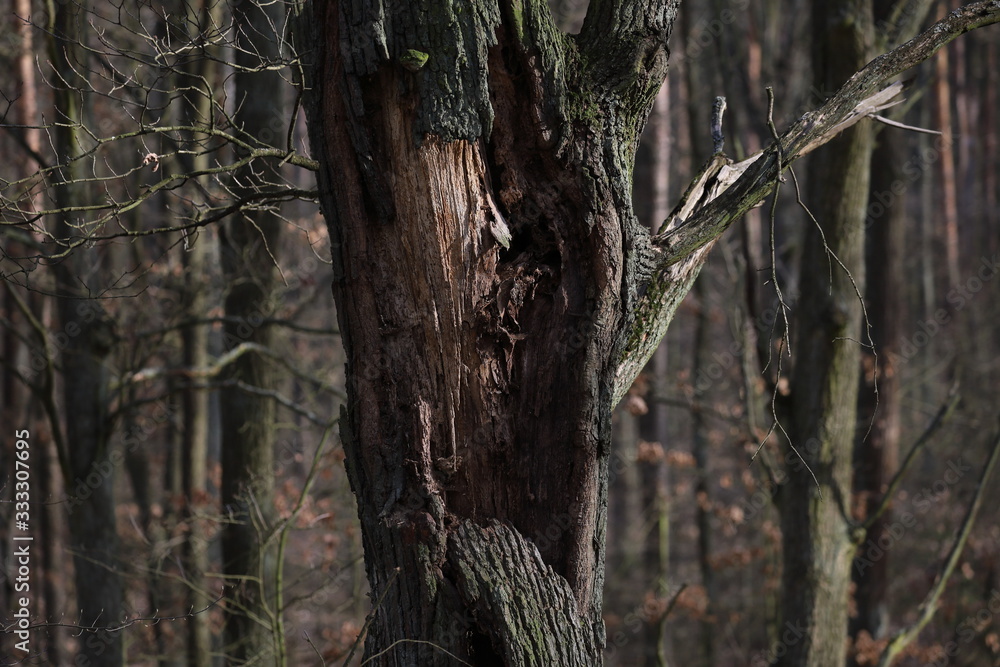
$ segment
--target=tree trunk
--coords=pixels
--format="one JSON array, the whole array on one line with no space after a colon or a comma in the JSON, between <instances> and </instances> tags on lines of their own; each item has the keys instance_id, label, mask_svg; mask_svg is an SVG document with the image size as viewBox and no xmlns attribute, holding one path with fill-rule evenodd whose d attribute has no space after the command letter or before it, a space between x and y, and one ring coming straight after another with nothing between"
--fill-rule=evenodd
<instances>
[{"instance_id":1,"label":"tree trunk","mask_svg":"<svg viewBox=\"0 0 1000 667\"><path fill-rule=\"evenodd\" d=\"M225 374L230 385L221 390L222 438L222 503L234 520L224 527L222 541L224 571L231 582L238 582L226 616L226 653L237 665L254 659L281 663L282 641L273 605L278 582L271 531L274 525L274 456L275 404L271 398L247 392L236 384L273 392L277 379L274 362L254 353L240 355ZM272 327L263 321L272 315L278 275L275 257L283 221L271 211L245 211L229 220L220 234L221 259L227 288L225 303L227 348L251 342L268 348L274 341ZM232 7L238 48L233 59L243 68L233 75L238 107L234 117L248 136L270 143L287 123L280 94L282 83L279 71L254 71L279 56L277 39L284 21L281 4L260 5L249 0L241 0ZM233 189L241 192L240 181L257 182L241 172Z\"/></svg>"},{"instance_id":2,"label":"tree trunk","mask_svg":"<svg viewBox=\"0 0 1000 667\"><path fill-rule=\"evenodd\" d=\"M206 488L209 444L209 394L192 380L183 387L181 401L183 420L180 443L181 496L184 500L180 516L188 527L182 550L183 566L182 582L185 608L191 611L206 609L211 603L205 572L210 570L209 545L198 528L199 517L214 511ZM215 88L221 84L220 67L211 44L214 27L224 22L224 4L184 0L181 4L173 6L173 15L185 18L171 29L188 31L184 38L201 49L205 56L186 63L180 72L169 72L174 88L187 90L176 121L178 125L207 126L213 116L217 102ZM212 234L207 231L192 233L184 238L183 277L178 287L184 317L193 322L205 317L210 308L205 281L208 259L214 246ZM208 613L199 613L186 620L186 649L184 658L188 667L207 667L211 664L212 630ZM209 327L203 324L188 324L181 329L183 366L188 369L209 367ZM196 150L179 156L180 172L204 171L211 167L211 155L206 151ZM202 180L191 202L192 210L207 205L212 186L208 178ZM196 145L208 141L207 136L196 134L188 139ZM157 27L169 36L168 20Z\"/></svg>"},{"instance_id":3,"label":"tree trunk","mask_svg":"<svg viewBox=\"0 0 1000 667\"><path fill-rule=\"evenodd\" d=\"M189 527L184 545L186 608L196 612L210 606L212 599L206 592L207 582L205 574L210 568L209 543L199 528L203 516L215 511L207 492L208 439L209 435L209 399L207 391L189 384L183 391L183 420L184 515ZM204 233L185 256L184 311L192 321L202 317L208 310L207 287L204 282L208 253L212 246L210 234ZM199 613L187 620L187 664L191 667L210 667L212 650L210 619L208 613ZM209 327L202 325L189 325L182 330L184 367L189 368L206 368L209 364Z\"/></svg>"},{"instance_id":4,"label":"tree trunk","mask_svg":"<svg viewBox=\"0 0 1000 667\"><path fill-rule=\"evenodd\" d=\"M898 358L905 297L902 287L903 255L899 250L905 245L904 230L907 219L905 204L893 189L906 180L901 168L905 162L905 143L899 131L882 131L872 158L872 181L866 225L868 232L866 252L867 282L866 299L873 343L877 352L878 368L874 367L875 358L867 354L859 401L859 418L861 425L855 456L854 488L866 518L877 506L897 466L899 438L900 403ZM890 552L880 553L879 558L869 559L866 553L870 545L877 544L892 521L892 512L887 510L869 529L856 556L853 571L855 590L856 615L851 622L851 636L856 640L862 630L877 639L889 631L887 603Z\"/></svg>"},{"instance_id":5,"label":"tree trunk","mask_svg":"<svg viewBox=\"0 0 1000 667\"><path fill-rule=\"evenodd\" d=\"M346 352L348 403L339 420L348 475L358 501L367 572L375 606L365 649L371 664L451 664L456 657L472 664L599 664L603 633L601 609L611 409L648 361L719 234L769 193L783 167L864 117L866 107L899 92L884 82L969 29L1000 20L1000 12L986 1L956 11L905 49L870 64L820 109L799 119L763 154L736 165L719 153L705 166L661 233L651 240L631 209L631 171L640 130L666 70L666 44L676 12L677 1L592 2L579 36L559 34L541 0L479 0L457 3L315 0L306 7L306 105L313 153L319 162L320 201L331 237L336 303ZM810 329L804 356L830 356L801 400L799 432L847 437L846 462L821 449L813 458L833 499L825 505L804 501L805 515L789 514L789 523L814 539L825 559L804 562L805 573L821 578L817 565L843 560L843 573L829 592L817 585L805 598L809 621L825 622L823 602L830 602L843 657L850 541L842 545L834 512L848 496L853 413L846 429L836 427L837 411L813 425L807 419L851 378L850 412L854 409L858 352ZM860 309L819 294L812 318L833 317L839 331L856 333ZM839 230L833 243L850 266L860 266L859 230ZM866 194L868 181L852 171L847 184ZM830 633L812 648L829 649Z\"/></svg>"},{"instance_id":6,"label":"tree trunk","mask_svg":"<svg viewBox=\"0 0 1000 667\"><path fill-rule=\"evenodd\" d=\"M935 59L934 97L935 125L941 133L940 142L940 161L941 188L940 213L943 218L941 226L943 230L948 286L961 284L961 274L959 264L960 250L957 185L955 161L953 150L955 140L952 129L952 118L951 107L953 99L949 77L950 69L949 65L950 57L948 50L942 50ZM950 2L941 2L938 7L938 18L943 18Z\"/></svg>"},{"instance_id":7,"label":"tree trunk","mask_svg":"<svg viewBox=\"0 0 1000 667\"><path fill-rule=\"evenodd\" d=\"M853 487L863 516L867 518L876 508L897 465L900 427L900 391L899 342L905 317L904 262L905 228L908 217L904 198L906 151L905 135L898 130L884 127L878 136L871 160L871 185L866 219L866 300L871 339L878 357L866 354L859 399L859 422L864 425L857 433ZM871 544L876 544L892 521L892 510L887 510L868 530L855 558L852 574L856 612L850 623L850 636L855 643L862 631L879 640L888 630L888 584L891 555L888 551L871 560L867 554ZM875 0L873 6L877 26L887 26L877 37L880 50L912 38L929 13L933 0L921 0L910 5L904 17L895 16L896 2L892 0ZM892 116L902 121L902 113Z\"/></svg>"},{"instance_id":8,"label":"tree trunk","mask_svg":"<svg viewBox=\"0 0 1000 667\"><path fill-rule=\"evenodd\" d=\"M670 547L670 502L668 488L668 467L664 456L669 438L670 415L668 406L662 400L654 400L644 425L649 440L660 445L659 451L640 461L643 515L649 526L644 542L644 571L652 593L659 598L668 597L671 586L669 575ZM670 109L670 88L668 80L660 88L650 118L652 128L650 142L651 157L650 162L649 204L651 232L655 234L669 215L669 188L671 164ZM666 665L665 631L666 620L648 614L645 619L645 666ZM672 384L669 372L667 340L663 340L653 356L650 368L653 378L653 393L655 397L666 396Z\"/></svg>"},{"instance_id":9,"label":"tree trunk","mask_svg":"<svg viewBox=\"0 0 1000 667\"><path fill-rule=\"evenodd\" d=\"M705 665L715 665L716 636L711 622L715 583L710 561L712 537L711 532L711 488L708 476L709 449L708 426L701 408L711 397L711 389L699 380L713 362L711 356L714 346L711 334L711 320L707 281L711 274L705 273L694 283L693 290L697 307L697 319L693 332L691 377L695 379L693 383L693 400L696 406L691 412L691 449L695 462L695 476L694 493L698 544L697 551L698 569L708 602L700 623L700 642ZM688 128L691 145L691 160L694 165L702 164L714 150L711 124L715 97L725 92L721 81L724 65L718 40L713 40L713 45L701 53L699 58L688 58L684 64ZM692 28L696 18L704 21L706 16L714 16L717 3L698 2L685 5L681 18L681 25L686 43L693 43L700 35Z\"/></svg>"},{"instance_id":10,"label":"tree trunk","mask_svg":"<svg viewBox=\"0 0 1000 667\"><path fill-rule=\"evenodd\" d=\"M853 543L849 528L852 455L855 437L860 351L862 307L858 290L864 290L864 224L868 200L872 127L863 123L848 130L813 160L806 202L819 221L808 228L802 260L800 299L792 345L793 366L790 440L798 453L788 452L789 478L779 494L783 537L783 622L779 632L780 644L772 649L778 664L799 667L844 665ZM820 90L834 90L869 59L873 41L871 0L843 0L833 3L814 2L814 85ZM815 480L799 459L800 455L815 475Z\"/></svg>"},{"instance_id":11,"label":"tree trunk","mask_svg":"<svg viewBox=\"0 0 1000 667\"><path fill-rule=\"evenodd\" d=\"M359 504L368 575L376 605L365 652L377 665L453 664L452 655L473 664L600 664L604 634L601 614L608 450L619 357L644 258L638 250L645 235L631 211L631 168L639 132L665 71L665 43L676 3L663 3L639 18L609 3L592 9L578 39L557 33L544 4L478 2L452 6L414 4L383 14L380 2L317 2L310 23L319 30L309 120L314 151L325 166L320 175L323 209L331 231L335 273L334 291L348 359L349 408L340 420L348 473Z\"/></svg>"},{"instance_id":12,"label":"tree trunk","mask_svg":"<svg viewBox=\"0 0 1000 667\"><path fill-rule=\"evenodd\" d=\"M100 629L117 626L122 620L122 586L119 572L114 491L116 468L110 456L109 377L108 359L116 339L114 324L98 301L88 299L88 277L92 276L97 251L81 249L56 264L55 271L59 291L58 308L60 324L64 331L79 330L78 335L70 336L62 352L63 401L67 409L65 431L68 452L62 453L67 482L71 550L74 564L79 625L95 629L79 635L79 659L97 667L116 667L123 664L121 632ZM54 76L51 81L59 125L53 130L54 145L62 162L82 152L82 103L72 72L89 71L82 63L81 39L85 5L76 2L58 6L51 19L49 56L54 70L65 79ZM83 200L82 186L76 183L84 176L81 162L68 165L59 174L65 185L61 190L60 207L78 206ZM65 212L57 216L54 237L64 242L78 239L85 231L75 226L73 215Z\"/></svg>"},{"instance_id":13,"label":"tree trunk","mask_svg":"<svg viewBox=\"0 0 1000 667\"><path fill-rule=\"evenodd\" d=\"M65 525L62 520L62 513L57 510L55 504L46 504L39 513L42 554L41 561L43 581L42 587L46 619L54 619L65 610L65 582L62 561L65 550ZM61 488L55 476L59 474L55 454L55 447L50 436L36 440L37 456L35 469L38 481L39 497L44 499L61 497ZM64 629L54 625L46 628L45 648L41 651L50 664L61 664L65 658L63 651Z\"/></svg>"},{"instance_id":14,"label":"tree trunk","mask_svg":"<svg viewBox=\"0 0 1000 667\"><path fill-rule=\"evenodd\" d=\"M716 628L713 621L714 607L718 602L714 571L711 564L712 536L711 480L709 476L710 446L708 426L702 407L711 400L710 387L706 387L700 380L709 370L713 361L710 355L714 349L711 340L711 304L709 299L706 273L693 285L699 307L694 335L692 376L694 380L694 399L695 407L692 411L692 451L695 462L695 475L694 494L698 543L697 553L698 567L707 602L700 624L701 653L704 665L715 665Z\"/></svg>"}]
</instances>

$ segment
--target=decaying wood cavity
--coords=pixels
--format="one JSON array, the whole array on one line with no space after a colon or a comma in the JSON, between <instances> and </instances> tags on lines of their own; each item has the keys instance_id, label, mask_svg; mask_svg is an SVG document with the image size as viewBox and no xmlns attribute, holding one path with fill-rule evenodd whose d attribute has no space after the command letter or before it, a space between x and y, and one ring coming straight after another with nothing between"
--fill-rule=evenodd
<instances>
[{"instance_id":1,"label":"decaying wood cavity","mask_svg":"<svg viewBox=\"0 0 1000 667\"><path fill-rule=\"evenodd\" d=\"M386 137L377 160L395 208L393 217L345 224L364 243L352 252L345 270L352 299L369 298L362 336L351 340L361 350L359 365L378 358L374 375L362 372L360 414L385 416L361 423L361 439L382 443L375 466L397 458L408 476L403 488L440 498L451 515L476 521L492 518L512 523L525 535L546 532L553 520L552 507L570 516L567 532L543 551L543 556L569 579L590 578L594 555L565 553L577 530L588 533L584 551L592 551L594 498L580 497L580 489L596 492L598 436L592 425L598 410L594 386L601 374L600 359L609 357L619 307L616 288L622 281L620 240L616 225L598 224L576 175L536 142L530 115L516 105L497 104L492 141L445 141L428 135L417 145L412 139L413 97L406 94L408 73L381 72L378 89L399 91L381 98L373 135ZM504 248L491 232L499 214L510 228L509 248ZM404 502L386 516L403 522L411 505ZM615 218L615 207L607 207L604 216ZM392 423L401 412L407 424Z\"/></svg>"},{"instance_id":2,"label":"decaying wood cavity","mask_svg":"<svg viewBox=\"0 0 1000 667\"><path fill-rule=\"evenodd\" d=\"M550 638L575 633L568 641L580 664L591 664L603 641L600 602L603 573L603 522L613 377L626 305L637 297L626 275L636 273L638 262L623 261L645 236L631 212L629 170L648 94L631 104L628 117L616 116L560 65L571 43L535 17L500 29L487 13L470 20L490 32L462 32L466 66L486 54L488 114L479 105L480 71L444 71L454 65L428 45L407 40L384 48L388 58L348 62L327 50L323 61L321 149L332 165L325 184L337 279L334 286L348 357L349 410L342 422L348 472L359 501L370 581L376 595L386 594L370 631L369 652L399 637L434 637L453 654L467 657L518 645L516 614L482 606L494 593L471 584L485 575L480 554L496 545L496 571L538 579L522 591L518 608L542 610L560 599L560 609L530 623ZM318 4L328 31L355 20L346 8ZM436 106L427 96L453 85L468 85L468 99L453 98L451 107ZM420 68L393 60L404 47L431 54ZM528 28L549 33L551 54L525 41ZM417 589L392 575L395 567L419 573ZM427 648L409 647L415 660L436 659ZM444 618L461 618L461 633L449 632ZM566 102L569 87L576 86L576 101Z\"/></svg>"},{"instance_id":3,"label":"decaying wood cavity","mask_svg":"<svg viewBox=\"0 0 1000 667\"><path fill-rule=\"evenodd\" d=\"M579 37L556 32L544 2L435 3L428 0L391 6L377 0L344 3L316 0L309 103L311 141L320 163L321 201L333 244L335 298L347 355L348 408L341 421L348 473L359 504L369 581L378 604L367 642L368 655L389 664L449 664L441 649L466 661L511 664L597 664L604 636L600 613L611 411L654 350L717 237L744 212L762 201L787 163L830 138L893 76L918 56L904 53L873 62L818 111L803 117L767 150L738 165L716 163L663 234L651 239L631 210L631 172L639 134L664 74L676 0L652 2L640 13L629 3L594 3ZM908 47L923 58L962 31L963 22L997 21L1000 9L979 3L938 34ZM519 581L520 605L509 605L506 577Z\"/></svg>"}]
</instances>

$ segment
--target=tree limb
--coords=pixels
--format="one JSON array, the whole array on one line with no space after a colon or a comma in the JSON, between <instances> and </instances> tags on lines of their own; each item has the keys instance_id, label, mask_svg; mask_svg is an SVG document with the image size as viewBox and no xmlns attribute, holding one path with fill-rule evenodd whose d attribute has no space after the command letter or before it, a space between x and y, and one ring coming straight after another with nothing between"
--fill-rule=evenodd
<instances>
[{"instance_id":1,"label":"tree limb","mask_svg":"<svg viewBox=\"0 0 1000 667\"><path fill-rule=\"evenodd\" d=\"M740 163L732 164L723 156L715 155L698 176L664 227L665 231L651 239L656 258L656 269L632 315L632 322L614 385L615 402L620 399L656 349L678 305L699 272L710 248L726 229L771 193L780 174L790 163L833 139L841 131L891 104L902 90L902 83L884 84L900 73L927 59L957 37L973 29L1000 22L1000 1L991 0L963 6L904 44L874 59L846 82L835 95L817 110L804 115L770 146Z\"/></svg>"},{"instance_id":2,"label":"tree limb","mask_svg":"<svg viewBox=\"0 0 1000 667\"><path fill-rule=\"evenodd\" d=\"M973 29L1000 22L1000 2L992 0L967 5L953 12L924 32L897 48L873 60L849 80L820 109L806 114L784 133L779 141L740 164L745 166L734 183L700 209L680 228L668 231L655 238L655 245L666 252L660 265L679 261L692 252L715 239L731 224L770 193L777 176L777 143L782 148L782 167L833 139L837 134L878 108L902 90L898 82L883 89L884 82L929 58L941 48L959 36Z\"/></svg>"}]
</instances>

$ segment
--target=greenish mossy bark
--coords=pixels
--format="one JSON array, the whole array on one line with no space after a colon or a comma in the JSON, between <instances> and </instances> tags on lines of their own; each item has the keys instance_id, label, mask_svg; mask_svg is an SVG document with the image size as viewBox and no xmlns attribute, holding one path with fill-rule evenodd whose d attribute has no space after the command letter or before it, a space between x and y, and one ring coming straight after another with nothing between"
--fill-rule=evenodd
<instances>
[{"instance_id":1,"label":"greenish mossy bark","mask_svg":"<svg viewBox=\"0 0 1000 667\"><path fill-rule=\"evenodd\" d=\"M851 517L852 463L856 434L861 342L869 340L862 326L862 296L865 284L864 241L874 127L866 122L850 128L817 154L811 165L807 200L818 221L807 230L800 274L801 289L791 344L793 359L790 438L798 453L790 452L785 458L794 468L800 454L817 479L801 470L792 473L777 495L782 519L783 570L782 649L778 665L816 667L845 664L851 568L855 546ZM834 3L813 3L814 39L814 85L820 90L830 90L844 82L871 57L874 39L871 0L845 0Z\"/></svg>"},{"instance_id":2,"label":"greenish mossy bark","mask_svg":"<svg viewBox=\"0 0 1000 667\"><path fill-rule=\"evenodd\" d=\"M593 0L579 36L558 33L545 4L537 0L393 3L383 0L315 0L307 5L300 28L307 39L306 104L313 154L319 162L320 201L330 232L335 279L333 287L347 358L348 409L340 421L348 475L358 500L367 572L377 606L365 640L368 665L523 664L600 664L604 636L601 612L611 409L653 352L719 233L769 193L781 169L866 114L855 109L895 73L927 56L970 25L999 20L1000 10L982 2L925 40L868 67L822 108L797 122L774 147L737 166L720 154L710 162L661 235L651 239L631 209L631 175L637 140L666 71L666 45L677 9L676 0L629 3Z\"/></svg>"}]
</instances>

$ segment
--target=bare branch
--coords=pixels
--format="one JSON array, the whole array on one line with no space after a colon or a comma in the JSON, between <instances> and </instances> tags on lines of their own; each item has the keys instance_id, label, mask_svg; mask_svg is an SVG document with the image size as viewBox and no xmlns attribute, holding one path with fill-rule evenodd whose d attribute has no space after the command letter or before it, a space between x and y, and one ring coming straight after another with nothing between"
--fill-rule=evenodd
<instances>
[{"instance_id":1,"label":"bare branch","mask_svg":"<svg viewBox=\"0 0 1000 667\"><path fill-rule=\"evenodd\" d=\"M973 29L1000 22L1000 2L992 0L965 5L903 45L873 60L844 84L839 91L819 109L804 115L766 149L739 163L732 164L723 156L717 154L695 178L660 234L652 238L653 250L658 256L655 270L632 316L632 324L615 379L614 395L621 398L656 349L677 307L704 263L708 251L725 230L773 191L780 173L793 161L828 142L841 131L891 104L902 91L902 83L885 84L902 72L927 59L958 36Z\"/></svg>"},{"instance_id":2,"label":"bare branch","mask_svg":"<svg viewBox=\"0 0 1000 667\"><path fill-rule=\"evenodd\" d=\"M714 240L732 223L770 194L778 166L776 158L779 143L782 150L784 166L833 139L837 134L885 105L902 91L900 82L884 86L891 78L929 58L941 48L970 30L1000 22L1000 3L991 0L967 5L953 12L910 41L873 60L854 76L818 110L806 114L782 135L781 140L743 162L730 187L709 202L689 219L683 227L658 236L654 244L664 252L660 265L667 265L681 260L695 250Z\"/></svg>"}]
</instances>

